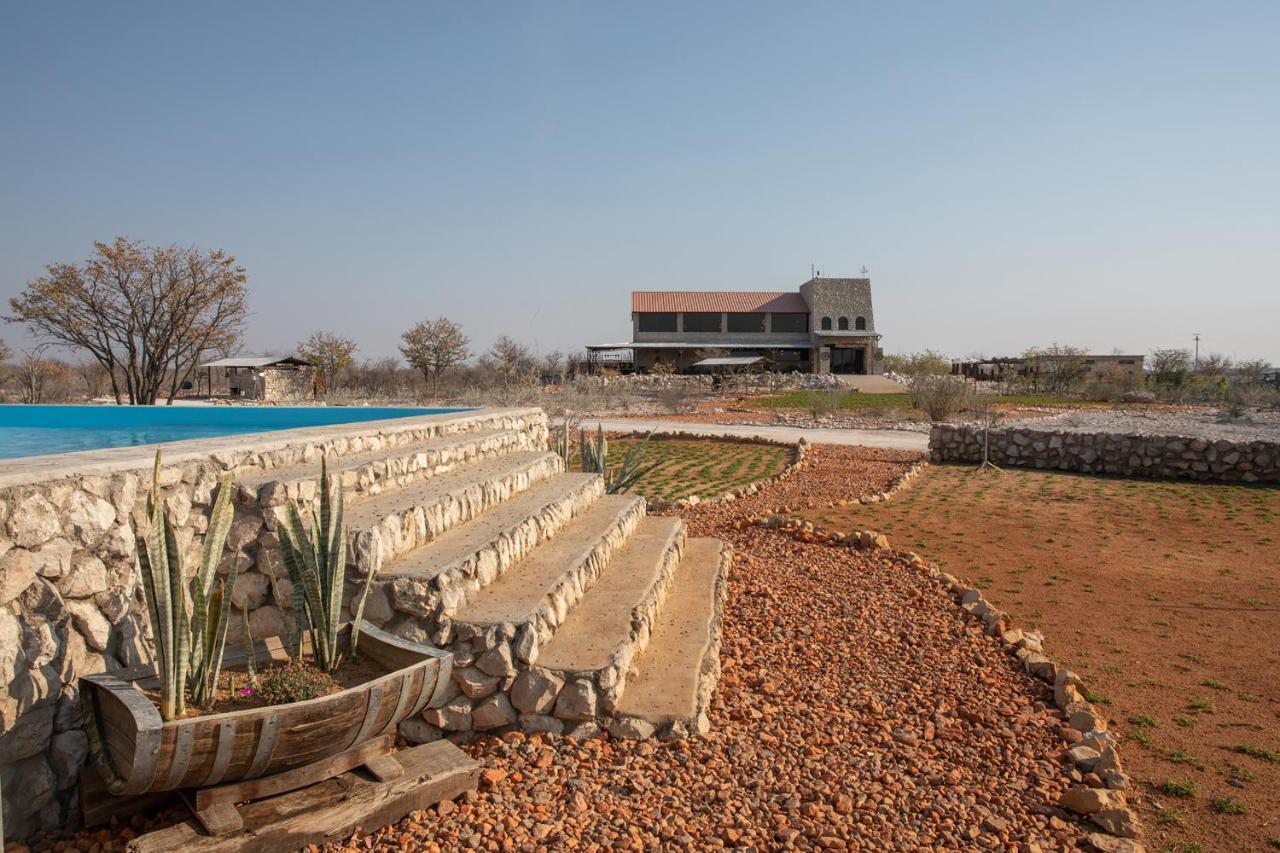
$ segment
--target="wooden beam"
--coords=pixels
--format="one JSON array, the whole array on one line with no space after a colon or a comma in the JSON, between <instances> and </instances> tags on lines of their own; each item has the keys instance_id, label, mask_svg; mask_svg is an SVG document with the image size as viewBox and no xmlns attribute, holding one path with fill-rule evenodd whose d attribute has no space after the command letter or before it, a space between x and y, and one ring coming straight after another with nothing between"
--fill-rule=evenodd
<instances>
[{"instance_id":1,"label":"wooden beam","mask_svg":"<svg viewBox=\"0 0 1280 853\"><path fill-rule=\"evenodd\" d=\"M232 835L214 838L203 833L195 819L141 836L128 843L131 853L172 853L179 850L201 853L268 853L339 841L358 829L373 830L396 822L412 811L422 810L444 799L451 799L478 786L480 767L450 742L442 740L397 752L394 757L404 768L403 776L388 782L377 782L353 771L297 791L239 806L245 829Z\"/></svg>"}]
</instances>

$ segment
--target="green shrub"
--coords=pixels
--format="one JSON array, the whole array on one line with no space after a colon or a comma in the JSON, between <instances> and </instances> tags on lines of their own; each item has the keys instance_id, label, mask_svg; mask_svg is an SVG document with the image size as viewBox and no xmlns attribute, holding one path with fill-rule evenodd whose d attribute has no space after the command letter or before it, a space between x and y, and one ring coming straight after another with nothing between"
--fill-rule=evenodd
<instances>
[{"instance_id":1,"label":"green shrub","mask_svg":"<svg viewBox=\"0 0 1280 853\"><path fill-rule=\"evenodd\" d=\"M268 669L258 677L257 693L266 704L276 705L308 700L338 692L341 688L329 674L309 664L299 661L292 661L286 665Z\"/></svg>"}]
</instances>

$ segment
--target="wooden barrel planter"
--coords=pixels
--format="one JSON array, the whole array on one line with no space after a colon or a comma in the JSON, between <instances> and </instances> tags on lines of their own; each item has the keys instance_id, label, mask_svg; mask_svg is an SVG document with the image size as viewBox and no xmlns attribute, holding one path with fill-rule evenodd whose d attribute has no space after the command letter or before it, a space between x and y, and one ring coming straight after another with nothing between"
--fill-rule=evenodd
<instances>
[{"instance_id":1,"label":"wooden barrel planter","mask_svg":"<svg viewBox=\"0 0 1280 853\"><path fill-rule=\"evenodd\" d=\"M330 695L288 704L211 714L166 722L140 687L159 686L152 672L89 675L80 679L81 701L92 758L109 792L124 795L221 786L293 772L300 785L316 781L316 772L308 773L298 768L328 768L333 776L370 759L358 747L373 740L390 744L399 723L442 701L451 676L452 656L449 652L406 641L362 621L358 646L360 658L371 660L388 670L388 674ZM256 643L258 662L286 660L283 643L277 637ZM245 649L227 648L224 669L235 669L248 659ZM350 625L343 627L340 642L349 646ZM345 766L335 756L354 756ZM288 785L274 785L273 790L288 790Z\"/></svg>"}]
</instances>

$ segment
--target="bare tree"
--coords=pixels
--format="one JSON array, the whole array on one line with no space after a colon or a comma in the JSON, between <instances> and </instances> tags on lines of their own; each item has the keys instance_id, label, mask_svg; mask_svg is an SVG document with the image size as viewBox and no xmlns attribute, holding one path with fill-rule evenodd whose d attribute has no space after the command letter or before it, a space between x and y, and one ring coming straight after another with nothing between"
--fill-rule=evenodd
<instances>
[{"instance_id":1,"label":"bare tree","mask_svg":"<svg viewBox=\"0 0 1280 853\"><path fill-rule=\"evenodd\" d=\"M1188 349L1175 348L1155 349L1151 354L1150 361L1152 379L1158 384L1180 385L1184 380L1190 369L1191 361L1191 353Z\"/></svg>"},{"instance_id":2,"label":"bare tree","mask_svg":"<svg viewBox=\"0 0 1280 853\"><path fill-rule=\"evenodd\" d=\"M497 374L503 386L508 386L519 376L533 370L534 362L529 348L506 335L503 335L496 339L485 357L485 363Z\"/></svg>"},{"instance_id":3,"label":"bare tree","mask_svg":"<svg viewBox=\"0 0 1280 853\"><path fill-rule=\"evenodd\" d=\"M339 372L352 366L354 354L358 348L356 343L331 331L319 331L313 333L297 346L298 355L311 363L315 370L317 395L324 396L332 386Z\"/></svg>"},{"instance_id":4,"label":"bare tree","mask_svg":"<svg viewBox=\"0 0 1280 853\"><path fill-rule=\"evenodd\" d=\"M464 334L460 325L442 317L435 320L423 320L401 335L402 343L400 350L406 361L423 375L424 381L430 383L432 396L438 396L440 379L442 374L460 364L470 357L469 340Z\"/></svg>"},{"instance_id":5,"label":"bare tree","mask_svg":"<svg viewBox=\"0 0 1280 853\"><path fill-rule=\"evenodd\" d=\"M1076 347L1055 343L1045 348L1033 348L1026 351L1024 357L1031 368L1036 389L1057 392L1070 391L1077 387L1087 374L1087 367L1085 363L1086 350Z\"/></svg>"},{"instance_id":6,"label":"bare tree","mask_svg":"<svg viewBox=\"0 0 1280 853\"><path fill-rule=\"evenodd\" d=\"M1231 368L1233 363L1230 357L1220 353L1210 353L1200 357L1195 371L1204 376L1224 376Z\"/></svg>"},{"instance_id":7,"label":"bare tree","mask_svg":"<svg viewBox=\"0 0 1280 853\"><path fill-rule=\"evenodd\" d=\"M105 368L98 362L90 359L81 361L75 365L74 371L80 382L88 399L92 400L100 396L110 388L110 378Z\"/></svg>"},{"instance_id":8,"label":"bare tree","mask_svg":"<svg viewBox=\"0 0 1280 853\"><path fill-rule=\"evenodd\" d=\"M223 251L170 246L153 248L120 236L111 244L96 242L94 254L81 264L54 263L47 267L47 275L30 282L22 294L11 299L7 321L24 323L32 333L87 352L109 373L116 402L154 405L167 384L168 403L189 377L205 353L233 344L240 336L247 311L245 270Z\"/></svg>"},{"instance_id":9,"label":"bare tree","mask_svg":"<svg viewBox=\"0 0 1280 853\"><path fill-rule=\"evenodd\" d=\"M1270 363L1265 359L1250 359L1235 363L1235 374L1238 382L1243 385L1252 386L1263 384L1265 375L1271 368Z\"/></svg>"},{"instance_id":10,"label":"bare tree","mask_svg":"<svg viewBox=\"0 0 1280 853\"><path fill-rule=\"evenodd\" d=\"M0 340L0 364L7 362L9 360L11 353L7 344L2 340Z\"/></svg>"},{"instance_id":11,"label":"bare tree","mask_svg":"<svg viewBox=\"0 0 1280 853\"><path fill-rule=\"evenodd\" d=\"M18 362L16 374L20 384L23 402L29 404L40 404L48 401L47 392L52 384L63 381L68 378L70 372L66 364L59 360L47 357L43 354L52 344L42 344L24 351Z\"/></svg>"}]
</instances>

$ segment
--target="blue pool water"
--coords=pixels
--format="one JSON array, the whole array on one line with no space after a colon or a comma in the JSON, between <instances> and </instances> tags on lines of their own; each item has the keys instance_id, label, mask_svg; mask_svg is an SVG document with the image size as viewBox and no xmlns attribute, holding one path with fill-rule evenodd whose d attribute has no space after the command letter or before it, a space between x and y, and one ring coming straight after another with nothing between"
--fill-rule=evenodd
<instances>
[{"instance_id":1,"label":"blue pool water","mask_svg":"<svg viewBox=\"0 0 1280 853\"><path fill-rule=\"evenodd\" d=\"M115 406L46 406L0 405L0 459L105 448L129 446L305 427L333 425L463 411L456 408L232 407L165 406L143 407Z\"/></svg>"}]
</instances>

